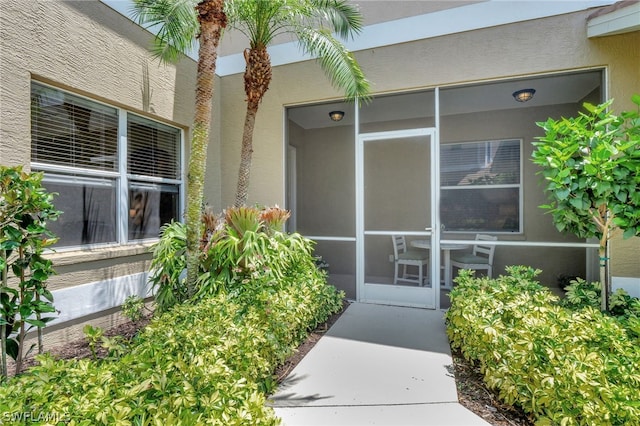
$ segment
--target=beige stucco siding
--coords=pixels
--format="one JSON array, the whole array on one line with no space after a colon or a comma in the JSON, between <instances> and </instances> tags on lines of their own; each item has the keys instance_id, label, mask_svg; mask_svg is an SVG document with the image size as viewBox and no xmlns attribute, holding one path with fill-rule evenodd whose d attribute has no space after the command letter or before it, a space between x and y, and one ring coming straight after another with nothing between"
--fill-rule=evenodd
<instances>
[{"instance_id":1,"label":"beige stucco siding","mask_svg":"<svg viewBox=\"0 0 640 426\"><path fill-rule=\"evenodd\" d=\"M17 0L3 2L0 19L0 165L22 165L30 169L30 82L37 80L82 96L177 126L184 130L186 156L193 118L196 69L196 61L185 57L176 64L162 64L148 52L153 39L151 34L99 1L48 1ZM150 264L149 244L130 245L72 251L63 250L49 255L58 274L49 279L49 288L55 292L86 284L95 284L97 294L113 294L119 279L129 277L143 277ZM207 193L210 198L219 199L217 127L213 128L210 148L213 168L208 175ZM90 315L93 325L110 326L123 320L115 314L117 307ZM50 328L53 333L48 339L54 341L78 336L79 328L64 331L61 324ZM77 301L92 304L93 300Z\"/></svg>"},{"instance_id":2,"label":"beige stucco siding","mask_svg":"<svg viewBox=\"0 0 640 426\"><path fill-rule=\"evenodd\" d=\"M456 34L391 46L355 52L370 82L374 93L381 93L495 80L522 76L562 72L590 68L606 68L606 96L617 98L616 108L630 107L631 93L640 93L639 59L640 55L640 33L636 32L597 39L587 39L586 19L592 10ZM254 163L248 203L282 204L284 199L284 183L283 149L285 133L282 121L284 106L339 98L339 94L331 87L317 63L309 61L274 68L273 81L259 110L255 131ZM532 148L530 143L540 132L533 122L547 118L545 113L529 117L520 117L509 126L488 128L484 125L488 116L482 114L466 117L445 117L442 122L443 141L480 140L485 138L512 137L523 138L525 149L522 156L525 164L525 239L533 240L557 239L550 217L534 207L545 202L539 183L534 178L534 167L529 160ZM225 110L222 125L222 205L231 204L234 197L243 120L244 99L234 94L243 93L242 74L222 78ZM613 259L613 274L638 276L637 270L629 270L629 262ZM557 256L546 256L544 261L534 256L530 263L539 266L563 261ZM625 243L625 251L639 253L640 243L636 240ZM509 112L497 111L509 123ZM456 129L462 129L466 134L456 134ZM497 252L509 250L500 247Z\"/></svg>"},{"instance_id":3,"label":"beige stucco siding","mask_svg":"<svg viewBox=\"0 0 640 426\"><path fill-rule=\"evenodd\" d=\"M12 2L3 2L2 11L0 62L2 83L0 87L1 104L0 123L0 163L7 165L21 164L28 168L30 161L30 82L34 79L119 107L176 125L184 129L187 141L192 118L194 98L195 62L187 57L175 65L161 64L148 53L153 36L99 1L77 2L20 0ZM67 265L71 263L84 264L89 272L96 251L56 254ZM132 271L139 272L140 267L122 268L131 253L123 253L106 261L118 266L108 274L112 277ZM84 279L65 277L66 265L54 280L56 286L77 284Z\"/></svg>"}]
</instances>

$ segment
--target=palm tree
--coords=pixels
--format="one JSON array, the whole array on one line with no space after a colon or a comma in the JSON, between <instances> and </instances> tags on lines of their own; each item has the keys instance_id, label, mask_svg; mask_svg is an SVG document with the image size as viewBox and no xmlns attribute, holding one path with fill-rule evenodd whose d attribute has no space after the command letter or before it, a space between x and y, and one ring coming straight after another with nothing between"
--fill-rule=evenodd
<instances>
[{"instance_id":1,"label":"palm tree","mask_svg":"<svg viewBox=\"0 0 640 426\"><path fill-rule=\"evenodd\" d=\"M227 21L224 10L225 0L134 0L134 7L131 13L140 24L148 26L156 26L159 30L155 40L154 54L163 61L176 62L179 58L181 53L186 51L199 41L196 86L195 110L187 179L187 209L186 216L187 236L187 274L186 283L188 297L195 293L195 285L198 275L200 252L200 240L202 235L201 212L203 201L203 191L211 116L213 90L218 46Z\"/></svg>"},{"instance_id":2,"label":"palm tree","mask_svg":"<svg viewBox=\"0 0 640 426\"><path fill-rule=\"evenodd\" d=\"M290 34L297 38L305 53L318 58L319 63L334 86L343 91L348 101L369 99L369 84L353 55L332 33L335 33L342 38L347 38L359 32L362 27L362 17L357 8L349 4L344 0L230 0L224 7L229 20L229 26L240 31L249 38L250 46L244 53L246 64L244 79L247 106L242 140L241 159L239 170L235 206L240 207L246 203L249 183L253 146L253 138L255 119L260 103L269 87L272 76L272 68L267 48L277 35Z\"/></svg>"}]
</instances>

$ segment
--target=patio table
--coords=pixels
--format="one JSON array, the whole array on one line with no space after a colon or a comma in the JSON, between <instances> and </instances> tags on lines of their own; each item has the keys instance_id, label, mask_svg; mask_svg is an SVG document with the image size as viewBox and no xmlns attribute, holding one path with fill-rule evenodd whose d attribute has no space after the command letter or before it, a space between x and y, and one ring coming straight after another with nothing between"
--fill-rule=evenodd
<instances>
[{"instance_id":1,"label":"patio table","mask_svg":"<svg viewBox=\"0 0 640 426\"><path fill-rule=\"evenodd\" d=\"M467 244L451 243L441 243L439 248L443 251L444 265L444 288L451 288L452 286L451 268L450 253L453 250L461 250L468 249L470 246ZM430 250L431 248L431 239L420 239L418 240L414 240L410 242L411 246L418 248Z\"/></svg>"}]
</instances>

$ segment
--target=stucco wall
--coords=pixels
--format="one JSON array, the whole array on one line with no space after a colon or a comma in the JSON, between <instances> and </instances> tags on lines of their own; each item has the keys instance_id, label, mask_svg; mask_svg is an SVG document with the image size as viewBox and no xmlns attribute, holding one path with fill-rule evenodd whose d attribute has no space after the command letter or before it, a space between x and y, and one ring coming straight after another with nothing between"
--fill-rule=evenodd
<instances>
[{"instance_id":1,"label":"stucco wall","mask_svg":"<svg viewBox=\"0 0 640 426\"><path fill-rule=\"evenodd\" d=\"M152 35L99 1L44 1L19 0L2 2L0 19L0 165L24 165L28 170L30 161L30 83L32 79L42 81L57 87L183 128L187 147L193 114L196 65L192 59L184 58L175 65L160 64L149 52ZM149 269L150 257L147 244L77 251L62 251L51 255L58 274L50 279L50 290L57 291L81 284L94 283L97 287L109 285L120 277L134 276ZM93 318L94 324L109 326L121 320L108 310L103 318ZM208 178L216 183L207 186L209 198L219 199L218 179L215 170ZM212 164L219 160L217 145L212 142ZM59 332L58 339L77 335L77 332ZM78 300L78 304L91 302Z\"/></svg>"},{"instance_id":2,"label":"stucco wall","mask_svg":"<svg viewBox=\"0 0 640 426\"><path fill-rule=\"evenodd\" d=\"M372 85L373 92L378 93L486 81L509 77L560 72L596 67L605 67L607 71L607 96L619 99L618 107L629 107L631 93L640 93L638 62L640 55L640 33L636 32L597 39L587 39L586 18L593 11L584 11L565 15L467 32L385 47L356 52L356 56ZM282 204L284 199L284 183L283 148L285 139L282 121L284 106L334 99L340 96L330 85L318 65L311 61L274 68L272 84L261 105L256 122L253 175L249 192L249 203ZM237 93L243 93L242 74L222 78L225 109L222 125L222 204L229 204L233 201L239 156L244 100ZM613 259L613 275L638 275L637 270L629 270L628 262L620 263ZM640 243L634 239L625 251L640 252ZM542 194L538 200L530 199L525 202L543 204ZM546 232L552 228L550 224L544 226L541 232Z\"/></svg>"}]
</instances>

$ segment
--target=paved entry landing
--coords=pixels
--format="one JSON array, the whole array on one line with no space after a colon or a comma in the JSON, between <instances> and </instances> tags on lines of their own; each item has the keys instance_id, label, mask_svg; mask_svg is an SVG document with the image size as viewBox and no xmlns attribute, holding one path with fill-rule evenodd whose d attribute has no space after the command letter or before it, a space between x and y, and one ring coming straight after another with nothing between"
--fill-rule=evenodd
<instances>
[{"instance_id":1,"label":"paved entry landing","mask_svg":"<svg viewBox=\"0 0 640 426\"><path fill-rule=\"evenodd\" d=\"M414 425L489 425L485 421L458 403L452 360L445 330L443 311L354 303L349 306L339 319L290 374L270 401L276 412L286 426L315 425L319 426L338 425L387 425L391 426Z\"/></svg>"}]
</instances>

